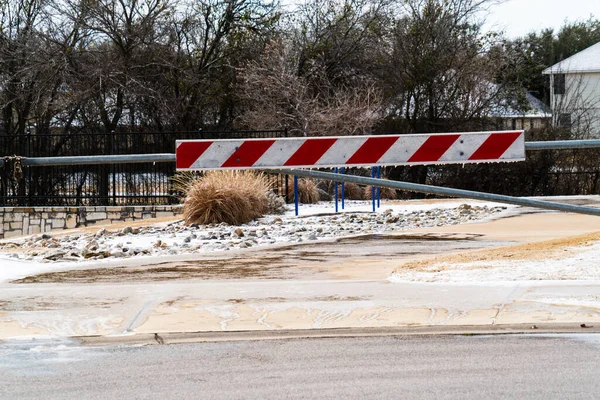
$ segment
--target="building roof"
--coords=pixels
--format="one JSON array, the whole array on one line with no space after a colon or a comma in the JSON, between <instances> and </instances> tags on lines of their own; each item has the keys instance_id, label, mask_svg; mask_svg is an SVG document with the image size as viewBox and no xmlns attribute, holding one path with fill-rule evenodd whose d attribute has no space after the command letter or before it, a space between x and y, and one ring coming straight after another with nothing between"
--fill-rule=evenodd
<instances>
[{"instance_id":1,"label":"building roof","mask_svg":"<svg viewBox=\"0 0 600 400\"><path fill-rule=\"evenodd\" d=\"M600 42L599 42L548 68L543 71L543 74L576 73L583 73L600 72Z\"/></svg>"},{"instance_id":2,"label":"building roof","mask_svg":"<svg viewBox=\"0 0 600 400\"><path fill-rule=\"evenodd\" d=\"M488 116L502 118L548 118L551 114L549 108L540 100L530 93L527 93L525 98L526 104L525 106L526 110L520 110L508 101L502 101L489 112Z\"/></svg>"}]
</instances>

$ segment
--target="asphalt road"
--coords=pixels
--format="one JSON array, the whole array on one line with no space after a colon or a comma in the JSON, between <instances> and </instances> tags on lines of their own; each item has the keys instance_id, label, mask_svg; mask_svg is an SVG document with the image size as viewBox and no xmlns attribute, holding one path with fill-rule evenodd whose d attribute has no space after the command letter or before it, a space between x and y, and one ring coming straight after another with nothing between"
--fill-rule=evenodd
<instances>
[{"instance_id":1,"label":"asphalt road","mask_svg":"<svg viewBox=\"0 0 600 400\"><path fill-rule=\"evenodd\" d=\"M595 398L600 388L600 334L536 336L436 336L378 337L226 342L143 346L81 347L77 343L65 341L24 341L0 343L0 399L152 399L249 398L253 399L312 398L408 398L431 399L449 398L464 399L499 398L539 399L558 398Z\"/></svg>"}]
</instances>

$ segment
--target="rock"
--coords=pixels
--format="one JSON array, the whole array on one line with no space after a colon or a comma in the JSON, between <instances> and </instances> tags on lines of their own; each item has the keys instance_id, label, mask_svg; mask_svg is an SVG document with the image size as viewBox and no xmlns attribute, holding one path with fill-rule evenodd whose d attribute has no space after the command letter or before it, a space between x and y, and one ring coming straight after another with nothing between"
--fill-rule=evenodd
<instances>
[{"instance_id":1,"label":"rock","mask_svg":"<svg viewBox=\"0 0 600 400\"><path fill-rule=\"evenodd\" d=\"M100 229L95 235L97 237L101 237L107 234L109 232L104 228Z\"/></svg>"},{"instance_id":2,"label":"rock","mask_svg":"<svg viewBox=\"0 0 600 400\"><path fill-rule=\"evenodd\" d=\"M45 260L56 261L63 258L66 254L66 253L67 252L63 251L58 250L60 251L55 251L49 254L44 257Z\"/></svg>"},{"instance_id":3,"label":"rock","mask_svg":"<svg viewBox=\"0 0 600 400\"><path fill-rule=\"evenodd\" d=\"M242 229L240 228L236 228L233 233L238 237L244 237L244 233Z\"/></svg>"},{"instance_id":4,"label":"rock","mask_svg":"<svg viewBox=\"0 0 600 400\"><path fill-rule=\"evenodd\" d=\"M125 227L121 230L121 233L126 234L132 234L133 232L133 228L129 226Z\"/></svg>"},{"instance_id":5,"label":"rock","mask_svg":"<svg viewBox=\"0 0 600 400\"><path fill-rule=\"evenodd\" d=\"M184 238L184 243L190 243L192 239L191 236L188 236Z\"/></svg>"},{"instance_id":6,"label":"rock","mask_svg":"<svg viewBox=\"0 0 600 400\"><path fill-rule=\"evenodd\" d=\"M98 242L95 240L90 240L85 246L86 249L91 250L97 250L99 246Z\"/></svg>"},{"instance_id":7,"label":"rock","mask_svg":"<svg viewBox=\"0 0 600 400\"><path fill-rule=\"evenodd\" d=\"M90 251L83 250L82 255L85 259L87 259L99 256L99 253Z\"/></svg>"},{"instance_id":8,"label":"rock","mask_svg":"<svg viewBox=\"0 0 600 400\"><path fill-rule=\"evenodd\" d=\"M41 239L43 239L47 240L52 238L53 237L49 234L44 233L44 234L41 235Z\"/></svg>"},{"instance_id":9,"label":"rock","mask_svg":"<svg viewBox=\"0 0 600 400\"><path fill-rule=\"evenodd\" d=\"M318 239L316 235L313 233L312 233L308 236L307 240L312 241L314 241Z\"/></svg>"}]
</instances>

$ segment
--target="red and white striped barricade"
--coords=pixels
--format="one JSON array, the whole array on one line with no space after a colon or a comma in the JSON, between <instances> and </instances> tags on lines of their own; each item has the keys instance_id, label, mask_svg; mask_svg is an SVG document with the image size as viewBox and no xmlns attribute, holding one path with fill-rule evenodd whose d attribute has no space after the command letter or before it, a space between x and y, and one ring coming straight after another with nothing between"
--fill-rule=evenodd
<instances>
[{"instance_id":1,"label":"red and white striped barricade","mask_svg":"<svg viewBox=\"0 0 600 400\"><path fill-rule=\"evenodd\" d=\"M300 168L389 166L398 165L457 164L520 161L525 160L524 131L498 131L488 132L362 136L284 138L252 139L200 140L182 140L176 142L176 162L177 170L251 169L278 168Z\"/></svg>"}]
</instances>

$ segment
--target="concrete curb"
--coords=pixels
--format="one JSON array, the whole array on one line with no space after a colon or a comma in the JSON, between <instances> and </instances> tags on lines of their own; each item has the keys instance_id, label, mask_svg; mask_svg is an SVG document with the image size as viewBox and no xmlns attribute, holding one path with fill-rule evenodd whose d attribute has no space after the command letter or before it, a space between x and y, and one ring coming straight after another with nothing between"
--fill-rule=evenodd
<instances>
[{"instance_id":1,"label":"concrete curb","mask_svg":"<svg viewBox=\"0 0 600 400\"><path fill-rule=\"evenodd\" d=\"M433 336L456 335L470 336L483 335L538 334L583 334L600 333L600 325L589 325L577 323L566 324L562 323L541 323L537 324L491 325L456 326L422 326L371 328L343 328L299 330L210 332L173 332L156 334L142 334L111 336L82 336L73 338L88 346L176 344L210 342L282 340L358 337L411 336Z\"/></svg>"}]
</instances>

